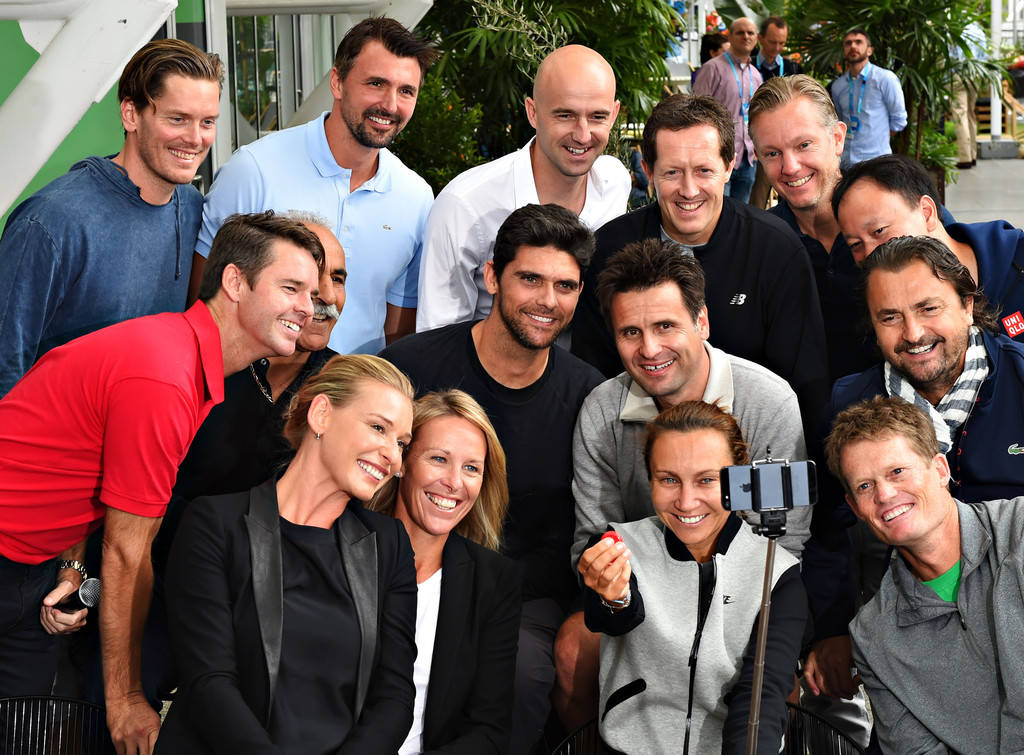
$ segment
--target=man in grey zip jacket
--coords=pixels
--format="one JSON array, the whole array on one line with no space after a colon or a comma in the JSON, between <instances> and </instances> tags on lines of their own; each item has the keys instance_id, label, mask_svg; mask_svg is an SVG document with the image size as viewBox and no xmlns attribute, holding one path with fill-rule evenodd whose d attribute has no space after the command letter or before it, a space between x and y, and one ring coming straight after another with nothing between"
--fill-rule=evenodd
<instances>
[{"instance_id":1,"label":"man in grey zip jacket","mask_svg":"<svg viewBox=\"0 0 1024 755\"><path fill-rule=\"evenodd\" d=\"M826 445L831 470L843 482L849 504L879 538L897 549L878 592L850 624L855 662L872 704L879 744L885 753L1007 753L1024 751L1024 666L1020 641L1024 618L1024 563L1020 554L1024 538L1024 497L964 505L949 494L950 466L939 448L932 423L922 411L899 398L879 397L853 406L838 415Z\"/></svg>"},{"instance_id":2,"label":"man in grey zip jacket","mask_svg":"<svg viewBox=\"0 0 1024 755\"><path fill-rule=\"evenodd\" d=\"M575 429L573 454L574 468L573 491L576 503L576 530L572 554L574 566L590 537L601 532L608 521L634 521L654 515L643 453L646 424L661 411L684 400L700 400L717 405L735 417L754 459L773 458L806 459L806 450L797 397L786 381L762 366L712 347L706 340L710 331L704 298L705 280L699 261L680 254L673 244L655 238L631 244L611 257L598 282L598 296L610 324L625 371L594 389L583 404ZM788 531L779 543L798 558L809 534L810 510L790 513Z\"/></svg>"}]
</instances>

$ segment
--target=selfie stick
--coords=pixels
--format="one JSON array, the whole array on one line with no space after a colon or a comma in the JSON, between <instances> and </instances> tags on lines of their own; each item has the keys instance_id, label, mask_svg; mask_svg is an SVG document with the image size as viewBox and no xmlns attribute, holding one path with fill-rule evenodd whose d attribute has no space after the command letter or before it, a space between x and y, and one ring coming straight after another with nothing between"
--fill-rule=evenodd
<instances>
[{"instance_id":1,"label":"selfie stick","mask_svg":"<svg viewBox=\"0 0 1024 755\"><path fill-rule=\"evenodd\" d=\"M751 494L754 511L760 513L761 522L753 528L756 533L769 538L759 620L751 703L748 724L747 755L756 755L768 625L771 603L772 582L777 538L786 533L786 511L794 507L791 469L788 459L775 460L771 458L769 446L767 459L753 461L750 474ZM782 464L782 507L762 508L759 465Z\"/></svg>"}]
</instances>

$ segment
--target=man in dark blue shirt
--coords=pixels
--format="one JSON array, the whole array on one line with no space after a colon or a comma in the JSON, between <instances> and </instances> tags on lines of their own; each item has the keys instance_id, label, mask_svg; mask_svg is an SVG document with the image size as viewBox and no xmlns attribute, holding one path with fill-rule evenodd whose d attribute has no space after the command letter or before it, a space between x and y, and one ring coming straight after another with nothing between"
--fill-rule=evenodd
<instances>
[{"instance_id":1,"label":"man in dark blue shirt","mask_svg":"<svg viewBox=\"0 0 1024 755\"><path fill-rule=\"evenodd\" d=\"M772 78L756 91L750 107L750 129L759 160L770 183L782 200L770 212L786 222L800 236L814 270L826 333L830 380L867 368L875 361L873 349L867 343L857 324L859 320L855 289L859 273L846 241L841 234L830 203L833 191L841 179L840 163L847 126L839 120L828 92L815 79L802 75Z\"/></svg>"},{"instance_id":2,"label":"man in dark blue shirt","mask_svg":"<svg viewBox=\"0 0 1024 755\"><path fill-rule=\"evenodd\" d=\"M380 353L409 375L419 394L441 389L460 388L475 398L488 413L508 458L509 507L502 533L502 551L520 564L524 579L523 606L517 659L513 733L510 753L526 755L539 738L550 709L549 697L555 676L553 650L556 631L578 595L578 585L569 563L574 521L572 435L583 399L603 380L597 370L554 344L557 337L572 319L580 293L584 272L594 249L594 237L574 213L554 205L525 205L509 215L497 232L492 259L484 265L485 283L495 302L484 320L458 323L407 336Z\"/></svg>"},{"instance_id":3,"label":"man in dark blue shirt","mask_svg":"<svg viewBox=\"0 0 1024 755\"><path fill-rule=\"evenodd\" d=\"M88 157L13 209L0 240L0 395L4 395L45 352L83 335L127 319L184 309L191 270L192 253L201 220L202 195L190 184L215 139L223 68L219 58L178 39L152 41L137 52L124 69L117 89L125 141L120 153L111 157Z\"/></svg>"}]
</instances>

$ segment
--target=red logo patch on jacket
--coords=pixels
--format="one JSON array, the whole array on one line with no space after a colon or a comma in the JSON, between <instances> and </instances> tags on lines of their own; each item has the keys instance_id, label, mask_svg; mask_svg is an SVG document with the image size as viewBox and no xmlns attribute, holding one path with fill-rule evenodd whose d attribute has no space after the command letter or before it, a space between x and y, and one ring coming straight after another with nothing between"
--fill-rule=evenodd
<instances>
[{"instance_id":1,"label":"red logo patch on jacket","mask_svg":"<svg viewBox=\"0 0 1024 755\"><path fill-rule=\"evenodd\" d=\"M1024 317L1019 309L1018 311L1006 317L1002 318L1002 322L1007 333L1012 338L1024 332Z\"/></svg>"}]
</instances>

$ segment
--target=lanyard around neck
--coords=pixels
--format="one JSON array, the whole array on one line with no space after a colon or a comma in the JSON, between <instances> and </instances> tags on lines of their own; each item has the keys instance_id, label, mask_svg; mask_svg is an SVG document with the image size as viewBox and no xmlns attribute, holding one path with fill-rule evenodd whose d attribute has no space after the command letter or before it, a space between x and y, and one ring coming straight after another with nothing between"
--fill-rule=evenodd
<instances>
[{"instance_id":1,"label":"lanyard around neck","mask_svg":"<svg viewBox=\"0 0 1024 755\"><path fill-rule=\"evenodd\" d=\"M741 103L741 108L744 124L747 125L749 120L749 106L755 90L752 78L749 73L749 63L748 68L749 96L745 101L744 98L743 89L740 75L730 53L726 51L724 54L731 68L735 78Z\"/></svg>"},{"instance_id":2,"label":"lanyard around neck","mask_svg":"<svg viewBox=\"0 0 1024 755\"><path fill-rule=\"evenodd\" d=\"M851 116L859 116L860 113L867 84L870 77L870 64L868 61L857 80L863 77L863 83L860 90L857 103L856 111L854 111L853 100L853 92L855 79L852 72L848 72L849 79L848 102Z\"/></svg>"}]
</instances>

